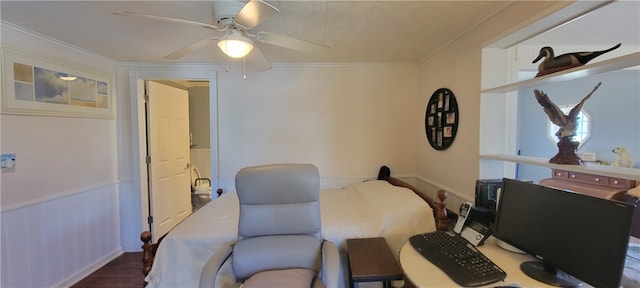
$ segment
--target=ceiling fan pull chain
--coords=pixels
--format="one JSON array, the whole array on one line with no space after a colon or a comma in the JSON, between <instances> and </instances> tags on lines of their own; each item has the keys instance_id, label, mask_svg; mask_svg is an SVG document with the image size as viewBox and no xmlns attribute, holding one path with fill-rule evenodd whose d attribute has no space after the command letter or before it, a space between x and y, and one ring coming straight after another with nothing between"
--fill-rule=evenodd
<instances>
[{"instance_id":1,"label":"ceiling fan pull chain","mask_svg":"<svg viewBox=\"0 0 640 288\"><path fill-rule=\"evenodd\" d=\"M243 57L243 80L246 80L247 79L246 74L246 57L247 56Z\"/></svg>"}]
</instances>

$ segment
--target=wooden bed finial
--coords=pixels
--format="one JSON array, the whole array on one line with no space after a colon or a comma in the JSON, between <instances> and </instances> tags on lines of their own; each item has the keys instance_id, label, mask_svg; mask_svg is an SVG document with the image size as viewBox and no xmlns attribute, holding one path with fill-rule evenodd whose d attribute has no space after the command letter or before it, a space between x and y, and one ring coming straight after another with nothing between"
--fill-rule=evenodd
<instances>
[{"instance_id":1,"label":"wooden bed finial","mask_svg":"<svg viewBox=\"0 0 640 288\"><path fill-rule=\"evenodd\" d=\"M437 225L436 223L437 230L443 231L447 231L449 227L449 223L446 208L446 200L448 196L447 192L443 190L439 190L437 194L438 198L439 198L440 202L434 204L439 208L434 210L438 211L437 212Z\"/></svg>"},{"instance_id":2,"label":"wooden bed finial","mask_svg":"<svg viewBox=\"0 0 640 288\"><path fill-rule=\"evenodd\" d=\"M154 259L155 253L157 248L157 244L151 244L152 239L152 235L150 231L145 231L140 234L140 239L143 243L142 247L143 251L142 264L143 262L143 275L146 276L151 270Z\"/></svg>"}]
</instances>

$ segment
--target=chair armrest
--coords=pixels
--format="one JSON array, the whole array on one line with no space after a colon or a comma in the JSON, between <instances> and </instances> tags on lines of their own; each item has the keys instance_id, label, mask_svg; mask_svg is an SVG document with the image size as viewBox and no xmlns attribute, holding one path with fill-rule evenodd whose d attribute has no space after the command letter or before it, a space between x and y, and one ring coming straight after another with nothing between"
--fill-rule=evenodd
<instances>
[{"instance_id":1,"label":"chair armrest","mask_svg":"<svg viewBox=\"0 0 640 288\"><path fill-rule=\"evenodd\" d=\"M232 249L231 245L226 245L220 247L208 260L203 269L200 276L199 287L203 288L205 287L209 288L214 287L215 283L216 277L220 268L227 258L231 255Z\"/></svg>"},{"instance_id":2,"label":"chair armrest","mask_svg":"<svg viewBox=\"0 0 640 288\"><path fill-rule=\"evenodd\" d=\"M321 277L324 283L327 288L335 288L339 286L340 262L340 258L338 250L335 244L331 241L325 240L322 245L323 263L322 273Z\"/></svg>"}]
</instances>

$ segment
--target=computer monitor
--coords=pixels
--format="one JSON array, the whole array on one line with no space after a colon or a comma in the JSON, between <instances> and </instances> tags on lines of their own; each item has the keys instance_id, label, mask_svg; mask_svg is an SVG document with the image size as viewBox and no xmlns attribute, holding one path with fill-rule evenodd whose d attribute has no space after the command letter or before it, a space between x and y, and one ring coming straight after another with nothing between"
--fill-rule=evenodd
<instances>
[{"instance_id":1,"label":"computer monitor","mask_svg":"<svg viewBox=\"0 0 640 288\"><path fill-rule=\"evenodd\" d=\"M598 198L511 179L505 178L500 192L493 236L541 260L526 262L520 268L528 276L545 283L558 286L569 287L581 285L583 281L595 287L620 287L629 239L634 206L630 204Z\"/></svg>"}]
</instances>

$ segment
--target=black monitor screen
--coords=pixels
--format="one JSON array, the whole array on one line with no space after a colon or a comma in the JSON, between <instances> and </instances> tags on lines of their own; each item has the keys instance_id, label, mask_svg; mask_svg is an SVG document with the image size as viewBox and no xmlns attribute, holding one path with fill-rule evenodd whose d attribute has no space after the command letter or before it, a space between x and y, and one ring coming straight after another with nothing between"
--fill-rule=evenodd
<instances>
[{"instance_id":1,"label":"black monitor screen","mask_svg":"<svg viewBox=\"0 0 640 288\"><path fill-rule=\"evenodd\" d=\"M598 198L505 178L499 198L494 232L494 236L542 260L529 262L521 266L522 270L531 277L550 284L571 286L581 284L576 278L596 287L619 287L626 257L634 206L630 204Z\"/></svg>"}]
</instances>

